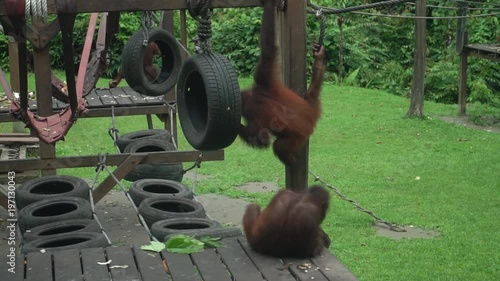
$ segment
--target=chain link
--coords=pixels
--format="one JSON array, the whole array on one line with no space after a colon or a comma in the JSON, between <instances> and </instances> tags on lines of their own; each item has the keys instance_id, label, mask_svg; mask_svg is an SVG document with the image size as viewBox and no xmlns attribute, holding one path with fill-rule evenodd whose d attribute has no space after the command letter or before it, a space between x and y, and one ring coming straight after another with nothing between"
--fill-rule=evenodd
<instances>
[{"instance_id":1,"label":"chain link","mask_svg":"<svg viewBox=\"0 0 500 281\"><path fill-rule=\"evenodd\" d=\"M354 200L349 198L343 194L340 190L332 185L331 185L324 181L317 175L310 171L308 172L313 176L315 181L320 182L322 185L327 187L336 193L341 199L350 203L354 205L358 210L367 214L374 218L376 221L382 223L386 225L390 228L390 230L397 232L406 232L406 230L396 224L386 221L379 217L372 211L366 209L362 207L359 203Z\"/></svg>"}]
</instances>

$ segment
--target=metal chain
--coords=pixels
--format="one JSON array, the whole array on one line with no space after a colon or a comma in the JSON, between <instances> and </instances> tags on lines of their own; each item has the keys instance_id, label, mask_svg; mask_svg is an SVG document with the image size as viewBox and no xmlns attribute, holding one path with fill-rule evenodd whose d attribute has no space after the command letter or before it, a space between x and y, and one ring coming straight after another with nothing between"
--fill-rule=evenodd
<instances>
[{"instance_id":1,"label":"metal chain","mask_svg":"<svg viewBox=\"0 0 500 281\"><path fill-rule=\"evenodd\" d=\"M309 174L311 174L314 178L314 180L320 182L322 185L327 187L336 193L341 199L346 201L354 205L358 210L367 214L371 216L378 222L382 223L386 225L390 228L390 230L397 232L406 232L406 230L396 224L386 221L379 217L372 211L368 210L364 208L357 202L349 198L340 192L340 190L324 181L317 175L312 172L309 169Z\"/></svg>"}]
</instances>

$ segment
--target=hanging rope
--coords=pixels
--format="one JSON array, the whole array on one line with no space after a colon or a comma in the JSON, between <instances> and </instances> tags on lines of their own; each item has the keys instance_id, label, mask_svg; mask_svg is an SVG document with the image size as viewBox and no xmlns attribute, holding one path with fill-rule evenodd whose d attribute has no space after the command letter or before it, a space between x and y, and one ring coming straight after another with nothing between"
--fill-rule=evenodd
<instances>
[{"instance_id":1,"label":"hanging rope","mask_svg":"<svg viewBox=\"0 0 500 281\"><path fill-rule=\"evenodd\" d=\"M25 0L25 16L26 18L31 17L33 21L34 20L39 21L43 23L47 22L48 15L47 4L47 0Z\"/></svg>"},{"instance_id":2,"label":"hanging rope","mask_svg":"<svg viewBox=\"0 0 500 281\"><path fill-rule=\"evenodd\" d=\"M196 53L209 53L211 48L211 36L212 38L211 20L212 12L209 8L211 5L212 0L199 0L196 6L192 5L192 0L187 0L188 12L192 18L198 21L197 36L192 40L196 45L195 49Z\"/></svg>"},{"instance_id":3,"label":"hanging rope","mask_svg":"<svg viewBox=\"0 0 500 281\"><path fill-rule=\"evenodd\" d=\"M343 8L337 9L319 6L308 2L308 6L317 11L319 10L321 13L328 14L338 14L356 11L373 8L398 4L408 2L413 2L416 0L388 0L390 1L385 1L369 4L357 6Z\"/></svg>"},{"instance_id":4,"label":"hanging rope","mask_svg":"<svg viewBox=\"0 0 500 281\"><path fill-rule=\"evenodd\" d=\"M144 41L143 39L143 44L144 46L148 46L149 42L149 29L151 29L154 25L155 20L157 20L156 15L154 11L144 11L141 16L141 24L143 35Z\"/></svg>"},{"instance_id":5,"label":"hanging rope","mask_svg":"<svg viewBox=\"0 0 500 281\"><path fill-rule=\"evenodd\" d=\"M102 233L105 237L111 246L112 242L108 236L101 223L95 211L95 207L93 195L93 190L94 190L97 183L98 179L99 176L102 171L103 164L105 160L105 157L104 159L100 159L100 160L97 165L96 172L96 174L93 182L89 189L89 195L92 212L94 220L97 222L100 228Z\"/></svg>"},{"instance_id":6,"label":"hanging rope","mask_svg":"<svg viewBox=\"0 0 500 281\"><path fill-rule=\"evenodd\" d=\"M119 153L121 152L116 142L118 138L118 134L120 131L116 128L115 115L114 110L114 106L111 107L112 117L112 126L108 131L108 133L113 140L115 147Z\"/></svg>"},{"instance_id":7,"label":"hanging rope","mask_svg":"<svg viewBox=\"0 0 500 281\"><path fill-rule=\"evenodd\" d=\"M324 181L317 175L310 171L309 170L309 174L310 174L314 177L315 181L316 181L320 182L323 186L327 187L336 193L341 199L350 203L354 205L358 210L367 214L374 218L376 221L382 223L386 225L390 228L390 230L397 232L406 232L406 230L395 224L382 219L382 218L378 217L373 211L368 210L364 208L357 202L349 198L340 192L340 190Z\"/></svg>"}]
</instances>

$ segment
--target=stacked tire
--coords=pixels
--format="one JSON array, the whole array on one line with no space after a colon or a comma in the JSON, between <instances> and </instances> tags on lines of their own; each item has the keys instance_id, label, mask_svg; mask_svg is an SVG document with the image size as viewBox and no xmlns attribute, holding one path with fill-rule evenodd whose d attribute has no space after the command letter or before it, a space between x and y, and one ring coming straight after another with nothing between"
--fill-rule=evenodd
<instances>
[{"instance_id":1,"label":"stacked tire","mask_svg":"<svg viewBox=\"0 0 500 281\"><path fill-rule=\"evenodd\" d=\"M167 130L151 129L149 130L144 130L128 133L121 136L116 140L116 144L121 153L146 153L153 152L176 151L175 145L171 142L172 136ZM163 179L181 182L183 178L183 167L181 163L159 163L155 164L140 164L134 167L124 178L126 180L132 182L143 179Z\"/></svg>"},{"instance_id":2,"label":"stacked tire","mask_svg":"<svg viewBox=\"0 0 500 281\"><path fill-rule=\"evenodd\" d=\"M50 251L69 249L77 249L108 246L109 245L98 224L93 218L92 208L89 199L89 186L84 180L70 176L48 176L25 181L16 191L16 203L19 214L18 224L23 238L23 245L21 251L25 253L39 251L43 249Z\"/></svg>"},{"instance_id":3,"label":"stacked tire","mask_svg":"<svg viewBox=\"0 0 500 281\"><path fill-rule=\"evenodd\" d=\"M173 235L180 234L185 234L197 237L201 236L224 237L241 235L241 230L237 228L224 228L218 222L208 219L204 207L198 202L194 200L192 191L186 186L180 183L171 180L149 179L142 179L133 183L129 191L130 196L137 207L146 224L151 231L151 234L160 241L164 241Z\"/></svg>"}]
</instances>

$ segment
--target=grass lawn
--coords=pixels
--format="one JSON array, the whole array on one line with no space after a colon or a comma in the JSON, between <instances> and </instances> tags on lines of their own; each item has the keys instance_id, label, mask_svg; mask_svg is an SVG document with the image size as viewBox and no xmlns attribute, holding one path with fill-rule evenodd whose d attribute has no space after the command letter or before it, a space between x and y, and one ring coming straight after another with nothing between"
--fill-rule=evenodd
<instances>
[{"instance_id":1,"label":"grass lawn","mask_svg":"<svg viewBox=\"0 0 500 281\"><path fill-rule=\"evenodd\" d=\"M479 281L500 280L500 134L472 129L442 121L436 116L443 115L454 116L458 106L426 102L425 111L428 117L424 119L412 119L404 118L409 106L407 99L374 90L326 85L322 93L323 115L310 142L310 169L326 181L336 186L346 195L386 220L399 224L412 225L440 232L439 237L430 239L394 240L376 235L372 219L332 193L331 206L323 226L332 238L331 250L361 280L377 281L430 280L475 280ZM238 185L253 181L274 181L284 186L284 167L269 150L259 151L248 148L239 139L225 151L225 162L204 162L199 172L213 177L197 183L197 193L217 193L232 197L242 198L265 205L272 195L266 194L250 194L233 188ZM63 142L58 143L57 155L84 155L116 151L107 132L111 124L111 118L79 119ZM123 133L146 128L146 118L142 116L117 117L117 127ZM478 105L468 105L468 112L472 115L488 114L500 117L500 110ZM94 168L70 169L59 173L94 178ZM179 141L180 149L192 149L180 134ZM10 124L0 124L1 131L10 131ZM250 79L242 79L242 84L249 85ZM155 119L156 127L161 124Z\"/></svg>"}]
</instances>

